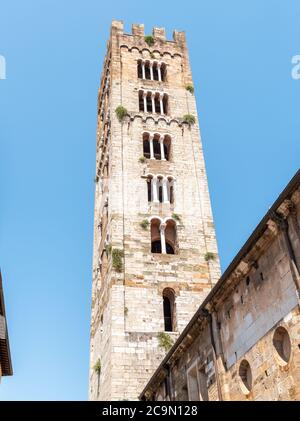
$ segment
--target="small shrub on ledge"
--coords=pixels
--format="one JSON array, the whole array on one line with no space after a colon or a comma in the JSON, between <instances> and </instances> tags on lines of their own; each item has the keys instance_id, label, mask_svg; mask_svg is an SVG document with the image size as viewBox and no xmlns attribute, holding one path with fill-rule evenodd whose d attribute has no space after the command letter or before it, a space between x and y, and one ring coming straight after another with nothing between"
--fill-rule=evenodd
<instances>
[{"instance_id":1,"label":"small shrub on ledge","mask_svg":"<svg viewBox=\"0 0 300 421\"><path fill-rule=\"evenodd\" d=\"M112 252L112 265L114 269L118 272L121 272L123 267L123 265L122 258L124 257L124 253L123 250L117 249L113 249Z\"/></svg>"},{"instance_id":2,"label":"small shrub on ledge","mask_svg":"<svg viewBox=\"0 0 300 421\"><path fill-rule=\"evenodd\" d=\"M121 105L120 105L116 108L115 112L119 121L122 122L125 117L127 114L127 109Z\"/></svg>"},{"instance_id":3,"label":"small shrub on ledge","mask_svg":"<svg viewBox=\"0 0 300 421\"><path fill-rule=\"evenodd\" d=\"M98 377L101 373L101 363L100 359L98 359L94 366L94 371L97 373Z\"/></svg>"},{"instance_id":4,"label":"small shrub on ledge","mask_svg":"<svg viewBox=\"0 0 300 421\"><path fill-rule=\"evenodd\" d=\"M140 224L140 225L145 231L149 226L149 221L145 219L146 220L143 220Z\"/></svg>"},{"instance_id":5,"label":"small shrub on ledge","mask_svg":"<svg viewBox=\"0 0 300 421\"><path fill-rule=\"evenodd\" d=\"M187 85L186 88L186 90L190 92L192 94L194 94L194 89L193 85Z\"/></svg>"},{"instance_id":6,"label":"small shrub on ledge","mask_svg":"<svg viewBox=\"0 0 300 421\"><path fill-rule=\"evenodd\" d=\"M171 348L174 342L173 341L173 340L169 334L165 332L159 332L157 336L159 344L160 347L164 348L166 352Z\"/></svg>"},{"instance_id":7,"label":"small shrub on ledge","mask_svg":"<svg viewBox=\"0 0 300 421\"><path fill-rule=\"evenodd\" d=\"M149 47L154 45L154 39L152 35L147 35L149 36L145 36L144 39L146 43L147 43Z\"/></svg>"},{"instance_id":8,"label":"small shrub on ledge","mask_svg":"<svg viewBox=\"0 0 300 421\"><path fill-rule=\"evenodd\" d=\"M172 216L173 219L179 222L181 221L181 217L176 213L173 213Z\"/></svg>"},{"instance_id":9,"label":"small shrub on ledge","mask_svg":"<svg viewBox=\"0 0 300 421\"><path fill-rule=\"evenodd\" d=\"M190 125L195 124L196 120L195 116L191 114L187 114L183 116L183 122L188 123Z\"/></svg>"},{"instance_id":10,"label":"small shrub on ledge","mask_svg":"<svg viewBox=\"0 0 300 421\"><path fill-rule=\"evenodd\" d=\"M146 158L143 156L142 155L139 159L140 164L141 163L145 163L146 162Z\"/></svg>"},{"instance_id":11,"label":"small shrub on ledge","mask_svg":"<svg viewBox=\"0 0 300 421\"><path fill-rule=\"evenodd\" d=\"M204 257L205 257L205 259L207 262L213 260L215 260L215 254L211 252L207 252Z\"/></svg>"}]
</instances>

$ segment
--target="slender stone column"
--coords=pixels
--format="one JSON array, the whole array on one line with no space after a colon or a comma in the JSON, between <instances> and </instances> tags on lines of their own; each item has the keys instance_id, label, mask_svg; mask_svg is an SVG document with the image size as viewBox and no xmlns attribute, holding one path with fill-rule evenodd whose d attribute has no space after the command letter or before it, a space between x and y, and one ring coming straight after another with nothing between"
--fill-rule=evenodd
<instances>
[{"instance_id":1,"label":"slender stone column","mask_svg":"<svg viewBox=\"0 0 300 421\"><path fill-rule=\"evenodd\" d=\"M163 188L163 203L169 203L168 188L168 181L165 177L162 182Z\"/></svg>"},{"instance_id":2,"label":"slender stone column","mask_svg":"<svg viewBox=\"0 0 300 421\"><path fill-rule=\"evenodd\" d=\"M165 159L164 146L164 138L161 136L159 140L160 144L161 158L161 160L167 160Z\"/></svg>"},{"instance_id":3,"label":"slender stone column","mask_svg":"<svg viewBox=\"0 0 300 421\"><path fill-rule=\"evenodd\" d=\"M145 92L143 93L144 107L144 112L147 112L147 92Z\"/></svg>"},{"instance_id":4,"label":"slender stone column","mask_svg":"<svg viewBox=\"0 0 300 421\"><path fill-rule=\"evenodd\" d=\"M162 95L160 93L159 101L160 99L160 113L163 114L164 114L163 99Z\"/></svg>"},{"instance_id":5,"label":"slender stone column","mask_svg":"<svg viewBox=\"0 0 300 421\"><path fill-rule=\"evenodd\" d=\"M152 101L152 113L155 113L155 95L153 92L151 97Z\"/></svg>"},{"instance_id":6,"label":"slender stone column","mask_svg":"<svg viewBox=\"0 0 300 421\"><path fill-rule=\"evenodd\" d=\"M158 200L158 195L157 182L157 180L158 182L157 177L153 177L151 181L152 185L152 194L153 202L157 202L156 203L160 200Z\"/></svg>"},{"instance_id":7,"label":"slender stone column","mask_svg":"<svg viewBox=\"0 0 300 421\"><path fill-rule=\"evenodd\" d=\"M150 153L150 159L155 159L154 154L153 139L153 135L150 135L149 137Z\"/></svg>"},{"instance_id":8,"label":"slender stone column","mask_svg":"<svg viewBox=\"0 0 300 421\"><path fill-rule=\"evenodd\" d=\"M158 79L160 83L162 81L161 74L161 63L158 63L157 65L158 75Z\"/></svg>"},{"instance_id":9,"label":"slender stone column","mask_svg":"<svg viewBox=\"0 0 300 421\"><path fill-rule=\"evenodd\" d=\"M166 247L165 232L166 224L162 223L160 226L161 245L161 250L162 254L166 254Z\"/></svg>"},{"instance_id":10,"label":"slender stone column","mask_svg":"<svg viewBox=\"0 0 300 421\"><path fill-rule=\"evenodd\" d=\"M145 64L146 63L142 62L142 78L145 79L146 78L145 75Z\"/></svg>"},{"instance_id":11,"label":"slender stone column","mask_svg":"<svg viewBox=\"0 0 300 421\"><path fill-rule=\"evenodd\" d=\"M153 82L154 79L153 74L153 64L154 63L150 62L150 78Z\"/></svg>"}]
</instances>

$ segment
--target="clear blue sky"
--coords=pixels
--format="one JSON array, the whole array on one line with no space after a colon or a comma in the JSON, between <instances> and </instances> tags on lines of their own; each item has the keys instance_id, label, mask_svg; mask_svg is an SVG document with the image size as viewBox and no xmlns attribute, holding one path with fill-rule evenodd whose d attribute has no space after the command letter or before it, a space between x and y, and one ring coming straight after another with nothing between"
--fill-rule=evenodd
<instances>
[{"instance_id":1,"label":"clear blue sky","mask_svg":"<svg viewBox=\"0 0 300 421\"><path fill-rule=\"evenodd\" d=\"M186 30L189 46L220 255L223 271L299 166L299 108L300 80L291 79L291 57L300 53L299 1L261 0L196 0L188 2L152 0L147 2L132 0L111 2L68 0L2 1L0 13L0 54L5 56L7 64L7 80L0 80L0 261L3 275L14 375L10 378L4 378L0 387L0 399L46 399L86 400L88 388L89 337L92 247L96 114L97 92L111 19L123 19L128 32L132 23L144 23L149 34L153 26L165 26L170 39L173 29Z\"/></svg>"}]
</instances>

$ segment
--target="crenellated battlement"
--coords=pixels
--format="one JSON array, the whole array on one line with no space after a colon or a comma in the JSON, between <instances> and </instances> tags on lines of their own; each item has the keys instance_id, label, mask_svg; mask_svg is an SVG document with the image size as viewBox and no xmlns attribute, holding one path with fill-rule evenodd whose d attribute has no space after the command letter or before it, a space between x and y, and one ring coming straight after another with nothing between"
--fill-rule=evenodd
<instances>
[{"instance_id":1,"label":"crenellated battlement","mask_svg":"<svg viewBox=\"0 0 300 421\"><path fill-rule=\"evenodd\" d=\"M185 32L181 31L173 30L173 40L167 40L166 35L166 31L164 27L153 27L152 31L152 35L154 39L154 42L169 42L176 43L180 45L184 44L186 41ZM145 32L144 24L132 24L132 29L131 34L124 33L124 26L123 21L113 20L111 27L111 33L114 34L131 36L138 37L144 37L148 35Z\"/></svg>"}]
</instances>

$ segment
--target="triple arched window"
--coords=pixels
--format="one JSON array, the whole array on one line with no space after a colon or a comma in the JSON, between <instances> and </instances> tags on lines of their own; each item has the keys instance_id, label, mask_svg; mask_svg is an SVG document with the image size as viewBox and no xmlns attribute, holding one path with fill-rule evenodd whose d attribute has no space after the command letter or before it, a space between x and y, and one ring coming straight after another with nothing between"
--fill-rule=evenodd
<instances>
[{"instance_id":1,"label":"triple arched window","mask_svg":"<svg viewBox=\"0 0 300 421\"><path fill-rule=\"evenodd\" d=\"M175 180L173 176L168 176L148 174L147 179L148 202L161 203L169 203L174 204L174 182Z\"/></svg>"},{"instance_id":2,"label":"triple arched window","mask_svg":"<svg viewBox=\"0 0 300 421\"><path fill-rule=\"evenodd\" d=\"M165 63L157 62L158 61L144 60L139 60L138 63L138 78L157 81L161 82L165 81L166 77L166 67Z\"/></svg>"},{"instance_id":3,"label":"triple arched window","mask_svg":"<svg viewBox=\"0 0 300 421\"><path fill-rule=\"evenodd\" d=\"M168 96L166 93L154 91L150 91L140 90L139 93L139 111L160 114L168 114Z\"/></svg>"},{"instance_id":4,"label":"triple arched window","mask_svg":"<svg viewBox=\"0 0 300 421\"><path fill-rule=\"evenodd\" d=\"M145 132L143 135L143 153L144 157L149 159L166 160L170 160L171 142L171 138L168 134L163 135L156 133L152 134L152 133Z\"/></svg>"}]
</instances>

